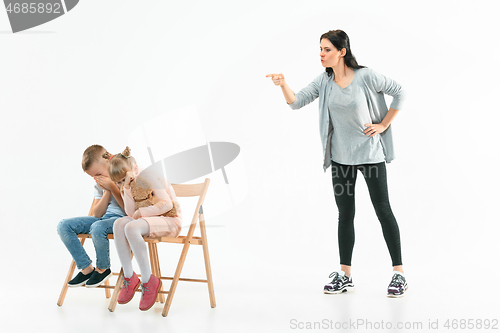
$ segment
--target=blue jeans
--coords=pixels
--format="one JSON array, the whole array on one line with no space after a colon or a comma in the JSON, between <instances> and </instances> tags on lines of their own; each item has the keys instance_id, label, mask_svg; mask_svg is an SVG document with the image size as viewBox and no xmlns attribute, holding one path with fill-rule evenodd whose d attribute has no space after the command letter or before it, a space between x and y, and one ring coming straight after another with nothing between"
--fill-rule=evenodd
<instances>
[{"instance_id":1,"label":"blue jeans","mask_svg":"<svg viewBox=\"0 0 500 333\"><path fill-rule=\"evenodd\" d=\"M92 238L96 254L96 266L101 269L110 269L109 242L106 235L113 234L113 224L116 219L123 216L115 214L106 214L100 218L90 216L78 217L61 220L57 227L57 231L61 239L75 261L77 268L81 270L89 266L92 262L86 252L77 235L78 234L90 234Z\"/></svg>"}]
</instances>

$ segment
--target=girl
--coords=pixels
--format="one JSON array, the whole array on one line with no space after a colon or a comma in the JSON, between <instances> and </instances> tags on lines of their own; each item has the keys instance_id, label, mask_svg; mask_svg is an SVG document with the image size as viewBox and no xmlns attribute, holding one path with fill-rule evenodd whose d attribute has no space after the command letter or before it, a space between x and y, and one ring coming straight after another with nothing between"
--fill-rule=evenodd
<instances>
[{"instance_id":1,"label":"girl","mask_svg":"<svg viewBox=\"0 0 500 333\"><path fill-rule=\"evenodd\" d=\"M148 310L154 305L156 297L161 285L161 280L152 274L146 244L141 236L161 237L159 236L177 237L180 233L182 222L182 213L173 189L166 179L148 170L140 171L134 159L130 154L130 150L128 146L122 153L113 156L107 152L102 157L109 159L108 175L121 188L125 209L126 216L115 221L113 229L115 242L119 258L123 268L124 276L124 282L118 298L118 303L125 304L132 299L141 281L133 270L130 251L132 251L140 268L142 283L142 295L139 307L142 311ZM135 209L135 200L132 193L131 183L137 179L137 184L149 183L156 199L157 203L151 206ZM176 216L172 217L162 216L173 209L175 204Z\"/></svg>"},{"instance_id":2,"label":"girl","mask_svg":"<svg viewBox=\"0 0 500 333\"><path fill-rule=\"evenodd\" d=\"M387 291L388 297L402 297L407 289L402 264L399 228L389 203L385 163L394 160L392 134L390 125L401 107L404 96L402 88L398 83L368 68L359 65L351 51L348 35L343 30L333 30L322 35L320 39L320 53L321 63L327 70L295 95L285 81L283 74L269 74L275 84L281 87L286 101L292 109L299 109L319 97L320 121L320 131L324 155L324 171L331 165L334 194L339 213L338 236L340 259L340 270L333 272L329 277L334 279L324 287L324 292L335 294L355 289L351 277L351 260L354 243L354 187L358 169L363 174L392 259L393 275ZM393 97L390 109L385 104L384 93Z\"/></svg>"}]
</instances>

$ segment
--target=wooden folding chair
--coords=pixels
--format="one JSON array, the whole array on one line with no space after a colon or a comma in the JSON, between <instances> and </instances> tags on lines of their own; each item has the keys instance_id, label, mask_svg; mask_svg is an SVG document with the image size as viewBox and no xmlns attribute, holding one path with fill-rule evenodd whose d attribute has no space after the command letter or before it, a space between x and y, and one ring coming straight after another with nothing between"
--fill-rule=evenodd
<instances>
[{"instance_id":1,"label":"wooden folding chair","mask_svg":"<svg viewBox=\"0 0 500 333\"><path fill-rule=\"evenodd\" d=\"M210 179L206 178L204 183L183 185L181 184L172 184L177 197L188 197L199 196L198 202L188 232L186 236L170 237L143 237L148 244L150 257L152 274L163 280L172 280L169 291L164 291L162 286L158 294L157 301L164 303L164 294L168 294L161 316L167 316L177 285L179 281L198 282L203 282L208 284L210 304L213 309L216 305L207 241L206 228L202 206L209 186ZM165 277L161 275L157 246L158 243L172 243L183 244L183 248L181 254L175 273L173 277ZM180 276L187 254L189 248L191 244L196 245L202 245L207 279L201 279L181 278ZM123 270L121 270L112 295L108 309L112 312L116 307L118 295L123 282ZM201 237L193 236L198 221L199 221ZM135 292L142 292L140 288Z\"/></svg>"},{"instance_id":2,"label":"wooden folding chair","mask_svg":"<svg viewBox=\"0 0 500 333\"><path fill-rule=\"evenodd\" d=\"M172 184L177 197L188 197L199 196L198 202L188 232L186 236L170 237L143 237L148 245L152 274L158 277L162 280L172 280L169 291L164 291L162 286L159 292L156 301L161 303L165 303L164 294L168 294L167 300L162 311L162 316L167 316L177 285L178 281L199 282L203 282L208 284L210 304L213 309L216 305L209 256L206 232L206 228L202 206L211 180L207 178L204 183L182 185L176 184ZM180 276L187 254L190 244L197 245L202 245L204 257L207 279L199 279L181 278ZM169 243L183 244L181 255L175 273L173 277L162 277L161 273L157 248L157 243ZM119 277L114 285L110 285L108 280L102 285L96 288L105 288L106 298L110 298L110 293L109 289L114 289L109 305L108 310L113 312L116 306L118 295L123 283L123 269L118 273L112 274ZM68 288L67 284L72 278L76 265L72 259L57 305L62 306ZM193 236L198 220L200 225L200 231L201 237ZM79 234L78 236L83 244L87 238L91 238L90 234ZM109 234L107 239L114 239L113 235ZM135 292L140 292L143 290L139 289Z\"/></svg>"}]
</instances>

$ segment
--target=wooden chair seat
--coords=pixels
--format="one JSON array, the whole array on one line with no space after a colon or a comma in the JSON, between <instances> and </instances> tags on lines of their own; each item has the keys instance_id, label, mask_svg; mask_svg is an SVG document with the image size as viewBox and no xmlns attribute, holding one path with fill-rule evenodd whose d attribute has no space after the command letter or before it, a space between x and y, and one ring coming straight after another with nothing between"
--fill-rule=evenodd
<instances>
[{"instance_id":1,"label":"wooden chair seat","mask_svg":"<svg viewBox=\"0 0 500 333\"><path fill-rule=\"evenodd\" d=\"M162 242L169 243L184 243L186 240L187 236L169 237L150 237L144 236L143 238L145 242L152 243L158 243ZM188 241L190 244L197 245L202 245L202 238L198 236L194 236ZM77 234L78 238L82 239L83 238L91 238L91 234ZM112 234L108 234L107 238L111 240L115 239L113 234Z\"/></svg>"}]
</instances>

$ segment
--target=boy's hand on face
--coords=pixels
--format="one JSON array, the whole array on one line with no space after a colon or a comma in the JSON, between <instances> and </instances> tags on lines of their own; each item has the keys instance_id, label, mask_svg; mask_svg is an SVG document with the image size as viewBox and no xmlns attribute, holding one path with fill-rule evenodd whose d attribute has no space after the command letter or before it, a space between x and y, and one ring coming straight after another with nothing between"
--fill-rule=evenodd
<instances>
[{"instance_id":1,"label":"boy's hand on face","mask_svg":"<svg viewBox=\"0 0 500 333\"><path fill-rule=\"evenodd\" d=\"M112 187L114 184L110 179L109 177L105 176L95 176L94 179L99 186L105 190L106 190L110 191Z\"/></svg>"}]
</instances>

